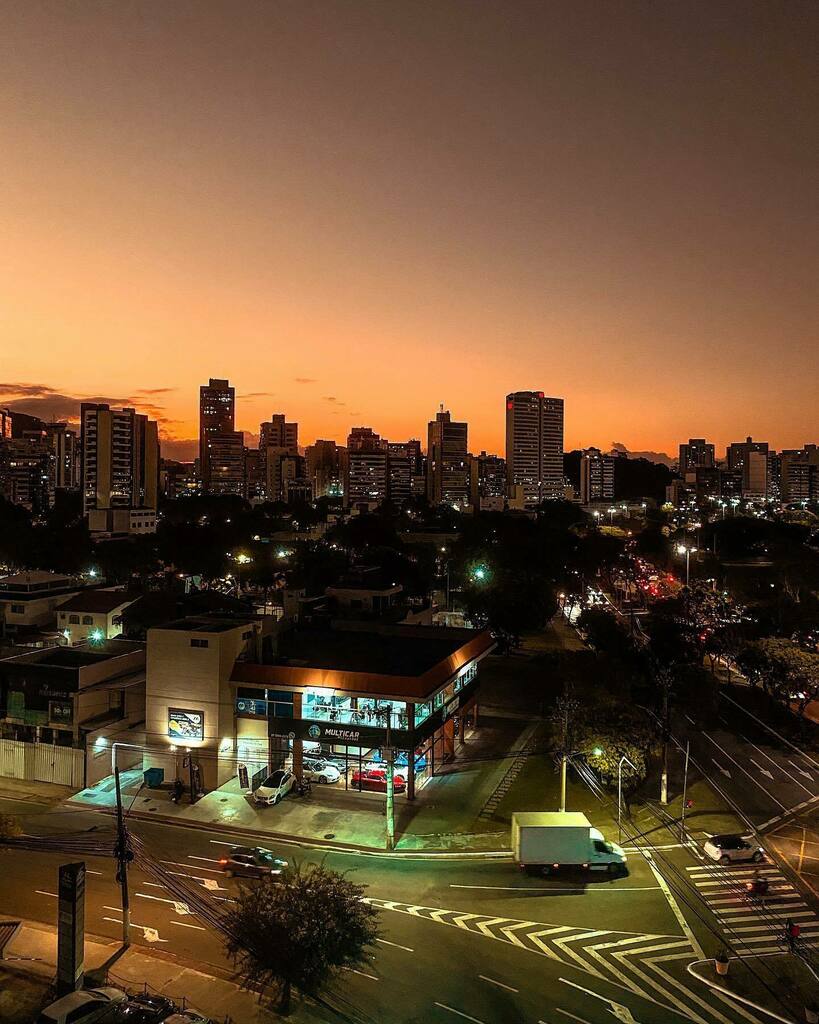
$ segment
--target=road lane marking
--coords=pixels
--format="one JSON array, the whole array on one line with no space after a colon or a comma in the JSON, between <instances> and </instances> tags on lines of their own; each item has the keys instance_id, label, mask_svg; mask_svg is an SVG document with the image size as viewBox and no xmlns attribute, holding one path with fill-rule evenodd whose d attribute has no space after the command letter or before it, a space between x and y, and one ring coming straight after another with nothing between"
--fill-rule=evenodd
<instances>
[{"instance_id":1,"label":"road lane marking","mask_svg":"<svg viewBox=\"0 0 819 1024\"><path fill-rule=\"evenodd\" d=\"M166 943L170 940L160 938L157 928L142 925L131 922L129 927L141 929L145 940L151 944L159 942ZM103 917L102 920L122 925L122 920L107 917ZM113 908L104 908L107 909L115 909Z\"/></svg>"},{"instance_id":2,"label":"road lane marking","mask_svg":"<svg viewBox=\"0 0 819 1024\"><path fill-rule=\"evenodd\" d=\"M456 882L449 882L449 889L491 889L503 892L540 893L578 893L585 892L588 887L580 886L468 886L460 885ZM647 892L656 892L660 886L612 886L607 889L595 888L595 894L602 893L628 892L632 893ZM651 849L660 850L664 847L652 847Z\"/></svg>"},{"instance_id":3,"label":"road lane marking","mask_svg":"<svg viewBox=\"0 0 819 1024\"><path fill-rule=\"evenodd\" d=\"M766 730L799 754L815 768L819 769L819 764L811 758L802 750L766 724L740 704L727 696L724 692L720 691L720 695L755 721Z\"/></svg>"},{"instance_id":4,"label":"road lane marking","mask_svg":"<svg viewBox=\"0 0 819 1024\"><path fill-rule=\"evenodd\" d=\"M411 953L414 953L415 949L387 940L381 938L377 938L376 941L383 944L393 947L398 948Z\"/></svg>"},{"instance_id":5,"label":"road lane marking","mask_svg":"<svg viewBox=\"0 0 819 1024\"><path fill-rule=\"evenodd\" d=\"M756 750L761 755L777 768L781 771L797 785L810 795L815 791L810 790L778 762L758 746L747 739L744 735L740 734L741 739ZM811 781L813 781L810 775L797 766L791 760L789 763Z\"/></svg>"},{"instance_id":6,"label":"road lane marking","mask_svg":"<svg viewBox=\"0 0 819 1024\"><path fill-rule=\"evenodd\" d=\"M756 785L774 802L785 812L789 809L765 787L757 778L752 775L727 751L708 733L703 730L702 735L712 743Z\"/></svg>"},{"instance_id":7,"label":"road lane marking","mask_svg":"<svg viewBox=\"0 0 819 1024\"><path fill-rule=\"evenodd\" d=\"M135 896L169 904L174 907L175 912L181 916L190 915L192 912L187 904L181 901L169 899L147 894L136 892Z\"/></svg>"},{"instance_id":8,"label":"road lane marking","mask_svg":"<svg viewBox=\"0 0 819 1024\"><path fill-rule=\"evenodd\" d=\"M434 1005L457 1015L462 1018L473 1022L473 1024L485 1024L485 1022L479 1019L462 1012L447 1005L436 1001Z\"/></svg>"},{"instance_id":9,"label":"road lane marking","mask_svg":"<svg viewBox=\"0 0 819 1024\"><path fill-rule=\"evenodd\" d=\"M191 929L204 931L207 930L203 927L183 922L178 922L171 919L170 924Z\"/></svg>"},{"instance_id":10,"label":"road lane marking","mask_svg":"<svg viewBox=\"0 0 819 1024\"><path fill-rule=\"evenodd\" d=\"M197 870L205 870L216 873L223 874L222 869L204 867L200 867L183 862L178 862L167 860L161 860L160 863L184 867L190 869L193 867L197 867ZM183 876L186 877L197 877L195 876Z\"/></svg>"},{"instance_id":11,"label":"road lane marking","mask_svg":"<svg viewBox=\"0 0 819 1024\"><path fill-rule=\"evenodd\" d=\"M520 990L483 975L478 975L479 979L506 990L517 994Z\"/></svg>"},{"instance_id":12,"label":"road lane marking","mask_svg":"<svg viewBox=\"0 0 819 1024\"><path fill-rule=\"evenodd\" d=\"M662 889L667 902L683 932L690 942L693 949L697 954L699 959L705 959L704 952L680 909L674 896L664 878L651 860L647 863Z\"/></svg>"},{"instance_id":13,"label":"road lane marking","mask_svg":"<svg viewBox=\"0 0 819 1024\"><path fill-rule=\"evenodd\" d=\"M201 861L205 861L209 863L216 863L218 864L222 862L217 858L209 858L196 855L187 855L188 859L192 859Z\"/></svg>"},{"instance_id":14,"label":"road lane marking","mask_svg":"<svg viewBox=\"0 0 819 1024\"><path fill-rule=\"evenodd\" d=\"M571 1012L558 1007L556 1011L577 1022L580 1024L592 1024L586 1018L582 1018L576 1015ZM546 1024L548 1023L539 1019L538 1024Z\"/></svg>"},{"instance_id":15,"label":"road lane marking","mask_svg":"<svg viewBox=\"0 0 819 1024\"><path fill-rule=\"evenodd\" d=\"M355 974L376 982L380 980L377 976L371 975L353 968L349 967L344 967L341 969L347 972Z\"/></svg>"},{"instance_id":16,"label":"road lane marking","mask_svg":"<svg viewBox=\"0 0 819 1024\"><path fill-rule=\"evenodd\" d=\"M41 890L35 890L35 893L38 894L54 898L59 898L57 894Z\"/></svg>"}]
</instances>

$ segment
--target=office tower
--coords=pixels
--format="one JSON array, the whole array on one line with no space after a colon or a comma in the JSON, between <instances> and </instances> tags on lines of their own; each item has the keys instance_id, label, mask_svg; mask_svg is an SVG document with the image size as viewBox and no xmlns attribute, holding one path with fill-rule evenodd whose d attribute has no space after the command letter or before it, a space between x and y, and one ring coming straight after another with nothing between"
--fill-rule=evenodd
<instances>
[{"instance_id":1,"label":"office tower","mask_svg":"<svg viewBox=\"0 0 819 1024\"><path fill-rule=\"evenodd\" d=\"M535 508L542 500L561 498L564 493L563 464L564 399L545 396L543 392L521 391L506 395L506 447L507 483L509 488L521 489L524 507Z\"/></svg>"},{"instance_id":2,"label":"office tower","mask_svg":"<svg viewBox=\"0 0 819 1024\"><path fill-rule=\"evenodd\" d=\"M388 454L386 448L364 447L348 448L345 490L345 504L355 507L375 508L388 498Z\"/></svg>"},{"instance_id":3,"label":"office tower","mask_svg":"<svg viewBox=\"0 0 819 1024\"><path fill-rule=\"evenodd\" d=\"M405 442L387 442L388 462L388 498L396 507L400 507L414 495L414 482L424 473L423 458L420 439L412 439ZM426 485L424 480L423 494Z\"/></svg>"},{"instance_id":4,"label":"office tower","mask_svg":"<svg viewBox=\"0 0 819 1024\"><path fill-rule=\"evenodd\" d=\"M211 378L208 385L200 386L200 424L199 459L203 493L210 493L211 473L209 458L208 440L218 435L227 435L235 433L235 389L230 385L228 380Z\"/></svg>"},{"instance_id":5,"label":"office tower","mask_svg":"<svg viewBox=\"0 0 819 1024\"><path fill-rule=\"evenodd\" d=\"M0 438L0 493L6 500L26 508L35 515L45 514L53 503L53 489L51 485L53 462L50 446L43 432L26 431L25 436L17 438L12 437Z\"/></svg>"},{"instance_id":6,"label":"office tower","mask_svg":"<svg viewBox=\"0 0 819 1024\"><path fill-rule=\"evenodd\" d=\"M768 497L778 501L781 497L781 475L782 464L781 455L773 451L769 451L767 461L767 479Z\"/></svg>"},{"instance_id":7,"label":"office tower","mask_svg":"<svg viewBox=\"0 0 819 1024\"><path fill-rule=\"evenodd\" d=\"M205 440L205 460L208 476L207 493L215 495L232 495L245 496L244 436L242 431L212 433ZM203 474L203 490L205 479Z\"/></svg>"},{"instance_id":8,"label":"office tower","mask_svg":"<svg viewBox=\"0 0 819 1024\"><path fill-rule=\"evenodd\" d=\"M385 446L386 442L381 439L380 435L376 433L369 427L354 427L351 430L347 440L347 447L348 451L360 450L369 451L379 450Z\"/></svg>"},{"instance_id":9,"label":"office tower","mask_svg":"<svg viewBox=\"0 0 819 1024\"><path fill-rule=\"evenodd\" d=\"M265 499L266 494L266 464L259 449L245 447L243 464L244 468L244 495L249 501Z\"/></svg>"},{"instance_id":10,"label":"office tower","mask_svg":"<svg viewBox=\"0 0 819 1024\"><path fill-rule=\"evenodd\" d=\"M470 503L476 510L491 511L503 511L506 506L507 489L505 460L499 456L481 451L479 455L470 457Z\"/></svg>"},{"instance_id":11,"label":"office tower","mask_svg":"<svg viewBox=\"0 0 819 1024\"><path fill-rule=\"evenodd\" d=\"M727 466L728 470L740 473L742 477L742 492L744 497L754 499L764 499L767 495L767 461L769 446L767 442L754 442L750 436L745 441L733 443L728 446L726 454Z\"/></svg>"},{"instance_id":12,"label":"office tower","mask_svg":"<svg viewBox=\"0 0 819 1024\"><path fill-rule=\"evenodd\" d=\"M12 413L8 410L0 409L0 440L12 439Z\"/></svg>"},{"instance_id":13,"label":"office tower","mask_svg":"<svg viewBox=\"0 0 819 1024\"><path fill-rule=\"evenodd\" d=\"M52 475L52 486L54 490L73 490L79 488L79 478L80 464L78 440L76 433L63 422L45 423L45 430L50 446L53 460Z\"/></svg>"},{"instance_id":14,"label":"office tower","mask_svg":"<svg viewBox=\"0 0 819 1024\"><path fill-rule=\"evenodd\" d=\"M331 440L323 440L319 439L305 449L307 479L311 481L315 498L326 496L340 496L343 492L343 482L342 457L344 449Z\"/></svg>"},{"instance_id":15,"label":"office tower","mask_svg":"<svg viewBox=\"0 0 819 1024\"><path fill-rule=\"evenodd\" d=\"M701 438L690 438L687 444L681 444L679 448L679 473L684 478L687 473L692 472L699 468L712 468L716 465L714 445Z\"/></svg>"},{"instance_id":16,"label":"office tower","mask_svg":"<svg viewBox=\"0 0 819 1024\"><path fill-rule=\"evenodd\" d=\"M580 496L581 504L586 505L595 502L611 501L614 497L614 460L611 456L602 454L600 450L592 447L582 452L580 464Z\"/></svg>"},{"instance_id":17,"label":"office tower","mask_svg":"<svg viewBox=\"0 0 819 1024\"><path fill-rule=\"evenodd\" d=\"M781 500L785 503L801 502L819 500L819 449L816 444L805 444L802 449L782 451L780 455L781 463Z\"/></svg>"},{"instance_id":18,"label":"office tower","mask_svg":"<svg viewBox=\"0 0 819 1024\"><path fill-rule=\"evenodd\" d=\"M108 405L83 403L81 407L81 481L84 511L92 533L111 534L151 533L156 531L156 514L158 498L159 448L156 422L132 409L112 410Z\"/></svg>"},{"instance_id":19,"label":"office tower","mask_svg":"<svg viewBox=\"0 0 819 1024\"><path fill-rule=\"evenodd\" d=\"M263 451L270 447L281 448L289 454L298 455L298 424L294 422L286 422L284 414L273 414L270 420L260 424L260 433L259 448Z\"/></svg>"},{"instance_id":20,"label":"office tower","mask_svg":"<svg viewBox=\"0 0 819 1024\"><path fill-rule=\"evenodd\" d=\"M434 505L445 503L464 508L469 503L470 483L469 457L467 443L468 423L452 421L450 412L442 408L428 425L427 468L427 496L430 503Z\"/></svg>"}]
</instances>

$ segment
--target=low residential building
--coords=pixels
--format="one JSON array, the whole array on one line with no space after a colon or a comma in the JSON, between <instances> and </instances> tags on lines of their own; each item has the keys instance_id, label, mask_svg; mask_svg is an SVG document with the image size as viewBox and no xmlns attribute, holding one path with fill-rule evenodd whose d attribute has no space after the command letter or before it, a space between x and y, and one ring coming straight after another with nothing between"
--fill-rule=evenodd
<instances>
[{"instance_id":1,"label":"low residential building","mask_svg":"<svg viewBox=\"0 0 819 1024\"><path fill-rule=\"evenodd\" d=\"M29 571L0 578L0 635L9 638L15 638L27 633L38 631L57 630L57 609L86 586L90 580L43 571Z\"/></svg>"},{"instance_id":2,"label":"low residential building","mask_svg":"<svg viewBox=\"0 0 819 1024\"><path fill-rule=\"evenodd\" d=\"M122 744L118 759L119 767L129 767L142 761L143 734L141 728L145 705L145 645L122 640L115 640L69 648L60 647L16 653L0 662L0 773L25 780L55 782L77 789L94 784L111 773L113 743Z\"/></svg>"},{"instance_id":3,"label":"low residential building","mask_svg":"<svg viewBox=\"0 0 819 1024\"><path fill-rule=\"evenodd\" d=\"M84 643L88 641L97 642L114 639L123 633L122 619L123 612L134 602L134 598L128 596L124 590L112 589L91 589L79 593L70 598L59 608L57 625L68 646Z\"/></svg>"}]
</instances>

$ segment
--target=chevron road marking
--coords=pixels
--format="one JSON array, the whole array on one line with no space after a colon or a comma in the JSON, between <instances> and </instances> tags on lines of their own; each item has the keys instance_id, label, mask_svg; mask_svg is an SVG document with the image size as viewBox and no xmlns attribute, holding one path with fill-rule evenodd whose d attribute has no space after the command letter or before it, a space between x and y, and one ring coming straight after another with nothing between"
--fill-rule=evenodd
<instances>
[{"instance_id":1,"label":"chevron road marking","mask_svg":"<svg viewBox=\"0 0 819 1024\"><path fill-rule=\"evenodd\" d=\"M473 914L460 914L449 922L441 922L444 923L450 923L464 930L469 931L467 923L470 920L477 918L480 915Z\"/></svg>"},{"instance_id":2,"label":"chevron road marking","mask_svg":"<svg viewBox=\"0 0 819 1024\"><path fill-rule=\"evenodd\" d=\"M607 970L620 980L622 984L650 1000L655 1001L654 997L650 995L625 974L614 964L605 959L598 950L614 950L618 947L623 947L627 945L634 945L645 941L639 937L594 944L585 948L584 952L594 958ZM680 944L685 946L690 951L688 940L680 940ZM622 956L624 957L632 951L623 949ZM644 952L643 948L634 951L638 953ZM649 951L655 947L648 947Z\"/></svg>"},{"instance_id":3,"label":"chevron road marking","mask_svg":"<svg viewBox=\"0 0 819 1024\"><path fill-rule=\"evenodd\" d=\"M495 937L487 930L493 926L509 920L506 918L495 917L479 922L476 926L479 932L489 937Z\"/></svg>"},{"instance_id":4,"label":"chevron road marking","mask_svg":"<svg viewBox=\"0 0 819 1024\"><path fill-rule=\"evenodd\" d=\"M537 946L538 950L532 950L536 952L539 950L547 956L558 961L561 959L554 950L550 946L545 943L541 942L540 937L573 930L570 926L555 926L550 928L528 933L527 938Z\"/></svg>"},{"instance_id":5,"label":"chevron road marking","mask_svg":"<svg viewBox=\"0 0 819 1024\"><path fill-rule=\"evenodd\" d=\"M517 930L528 926L528 922L520 922L520 923L505 927L500 929L502 935L506 937L509 942L521 948L527 948L517 935L513 934Z\"/></svg>"},{"instance_id":6,"label":"chevron road marking","mask_svg":"<svg viewBox=\"0 0 819 1024\"><path fill-rule=\"evenodd\" d=\"M566 936L554 939L554 945L578 964L581 968L598 977L604 976L590 963L574 950L568 947L568 943L579 939L584 940L588 938L595 938L603 935L610 934L606 931L593 931L593 932L572 936Z\"/></svg>"}]
</instances>

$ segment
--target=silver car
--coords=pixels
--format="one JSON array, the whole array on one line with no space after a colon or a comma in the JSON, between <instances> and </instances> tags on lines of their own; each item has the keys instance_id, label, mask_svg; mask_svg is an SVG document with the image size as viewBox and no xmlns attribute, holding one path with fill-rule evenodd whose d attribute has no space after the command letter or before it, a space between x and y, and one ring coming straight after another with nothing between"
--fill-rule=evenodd
<instances>
[{"instance_id":1,"label":"silver car","mask_svg":"<svg viewBox=\"0 0 819 1024\"><path fill-rule=\"evenodd\" d=\"M724 864L739 862L761 862L765 856L763 848L753 842L751 838L735 834L724 834L711 836L703 846L703 850L710 859Z\"/></svg>"}]
</instances>

